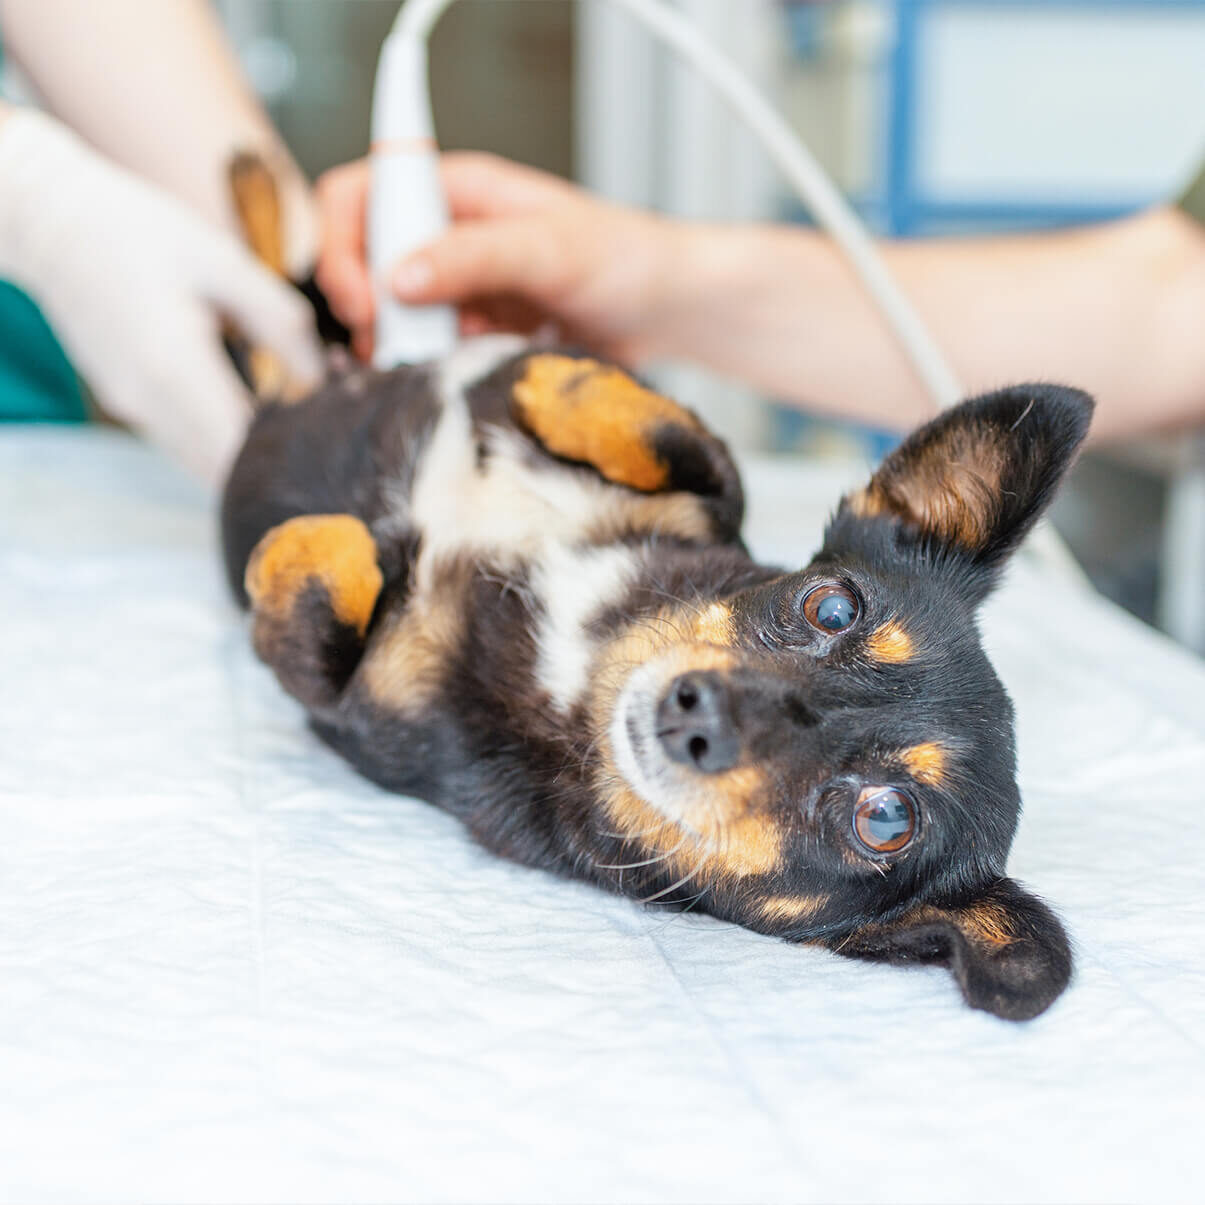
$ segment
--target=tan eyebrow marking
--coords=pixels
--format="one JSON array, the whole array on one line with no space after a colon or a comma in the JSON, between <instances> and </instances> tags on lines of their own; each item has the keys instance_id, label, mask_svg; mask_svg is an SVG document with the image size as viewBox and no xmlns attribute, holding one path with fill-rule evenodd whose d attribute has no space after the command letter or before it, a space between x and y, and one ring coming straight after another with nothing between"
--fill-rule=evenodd
<instances>
[{"instance_id":1,"label":"tan eyebrow marking","mask_svg":"<svg viewBox=\"0 0 1205 1205\"><path fill-rule=\"evenodd\" d=\"M866 647L871 656L878 661L891 664L900 664L909 661L914 653L914 645L910 636L898 621L890 620L871 634L866 641Z\"/></svg>"},{"instance_id":2,"label":"tan eyebrow marking","mask_svg":"<svg viewBox=\"0 0 1205 1205\"><path fill-rule=\"evenodd\" d=\"M944 781L947 757L945 749L937 742L925 742L904 750L899 755L899 760L915 780L925 785L939 786Z\"/></svg>"}]
</instances>

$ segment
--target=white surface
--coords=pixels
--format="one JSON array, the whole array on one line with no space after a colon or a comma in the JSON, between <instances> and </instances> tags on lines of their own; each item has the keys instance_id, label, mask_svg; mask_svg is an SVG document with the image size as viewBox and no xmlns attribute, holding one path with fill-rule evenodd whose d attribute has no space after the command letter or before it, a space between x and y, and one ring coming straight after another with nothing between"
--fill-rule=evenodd
<instances>
[{"instance_id":1,"label":"white surface","mask_svg":"<svg viewBox=\"0 0 1205 1205\"><path fill-rule=\"evenodd\" d=\"M1046 1017L1022 1027L966 1010L946 972L881 968L789 946L696 916L673 917L493 860L436 810L370 787L319 745L250 651L243 623L224 594L208 502L153 455L112 434L0 429L0 671L0 1201L321 1201L1197 1201L1205 1015L1202 906L1205 674L1200 665L1102 603L1018 576L989 613L988 641L1019 706L1025 814L1011 869L1044 893L1067 919L1080 951L1077 981ZM750 473L756 542L779 557L806 557L837 487L830 474L760 464Z\"/></svg>"}]
</instances>

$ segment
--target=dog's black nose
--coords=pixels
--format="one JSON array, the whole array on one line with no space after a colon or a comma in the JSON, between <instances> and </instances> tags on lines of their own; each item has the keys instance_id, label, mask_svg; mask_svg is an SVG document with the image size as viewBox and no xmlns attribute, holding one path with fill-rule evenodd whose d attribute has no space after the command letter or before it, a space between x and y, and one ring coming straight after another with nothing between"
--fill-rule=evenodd
<instances>
[{"instance_id":1,"label":"dog's black nose","mask_svg":"<svg viewBox=\"0 0 1205 1205\"><path fill-rule=\"evenodd\" d=\"M656 719L657 735L665 751L671 759L706 774L720 773L737 765L740 753L740 742L733 720L728 692L720 676L711 672L690 672L676 678L658 707Z\"/></svg>"}]
</instances>

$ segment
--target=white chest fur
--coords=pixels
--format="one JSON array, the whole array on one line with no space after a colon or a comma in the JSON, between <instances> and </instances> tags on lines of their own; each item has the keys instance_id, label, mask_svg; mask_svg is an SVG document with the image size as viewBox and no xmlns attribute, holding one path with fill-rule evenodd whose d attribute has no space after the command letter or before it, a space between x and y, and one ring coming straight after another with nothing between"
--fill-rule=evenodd
<instances>
[{"instance_id":1,"label":"white chest fur","mask_svg":"<svg viewBox=\"0 0 1205 1205\"><path fill-rule=\"evenodd\" d=\"M538 652L537 678L557 708L569 710L587 688L595 647L588 628L598 614L619 602L637 573L643 550L624 545L591 546L586 539L608 513L621 505L614 487L581 472L547 463L533 465L521 435L497 427L486 432L487 456L481 457L464 391L502 362L523 349L524 342L508 337L493 337L468 343L445 362L440 371L440 413L407 498L398 498L390 522L401 522L421 538L413 580L416 593L432 589L442 562L468 556L503 575L524 565L529 573L524 594L531 608Z\"/></svg>"}]
</instances>

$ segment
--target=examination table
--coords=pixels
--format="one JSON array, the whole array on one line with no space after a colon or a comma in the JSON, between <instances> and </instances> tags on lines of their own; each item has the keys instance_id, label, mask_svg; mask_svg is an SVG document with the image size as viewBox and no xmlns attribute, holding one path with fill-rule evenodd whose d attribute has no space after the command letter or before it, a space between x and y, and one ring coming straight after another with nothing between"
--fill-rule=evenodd
<instances>
[{"instance_id":1,"label":"examination table","mask_svg":"<svg viewBox=\"0 0 1205 1205\"><path fill-rule=\"evenodd\" d=\"M452 818L364 782L307 731L301 712L257 661L220 573L213 500L150 450L111 430L0 428L0 810L0 1201L668 1201L1193 1201L1205 1198L1205 667L1080 586L1020 564L984 614L988 647L1017 704L1024 814L1009 866L1065 918L1078 952L1076 980L1045 1016L1022 1026L967 1009L947 971L880 967L781 943L698 915L666 913L501 862L475 848ZM802 564L851 470L762 460L747 465L751 545L764 556Z\"/></svg>"}]
</instances>

